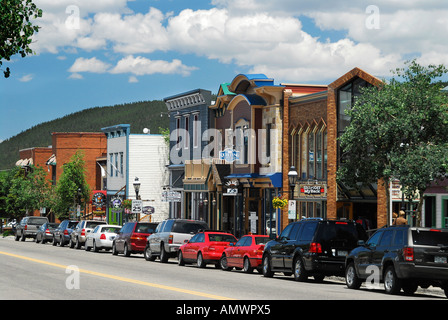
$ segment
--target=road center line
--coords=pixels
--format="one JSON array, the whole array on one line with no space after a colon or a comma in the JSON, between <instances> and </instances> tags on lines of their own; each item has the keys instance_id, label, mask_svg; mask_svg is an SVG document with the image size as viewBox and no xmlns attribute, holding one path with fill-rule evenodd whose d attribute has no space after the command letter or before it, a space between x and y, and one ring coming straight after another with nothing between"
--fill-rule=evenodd
<instances>
[{"instance_id":1,"label":"road center line","mask_svg":"<svg viewBox=\"0 0 448 320\"><path fill-rule=\"evenodd\" d=\"M96 276L130 283L151 287L165 290L177 292L184 293L201 297L206 298L221 300L234 300L234 299L226 297L195 291L179 288L163 285L151 283L134 279L111 275L83 269L79 269L79 272ZM70 267L67 266L50 262L32 258L14 254L0 251L0 254L33 262L47 265L59 268L66 269Z\"/></svg>"}]
</instances>

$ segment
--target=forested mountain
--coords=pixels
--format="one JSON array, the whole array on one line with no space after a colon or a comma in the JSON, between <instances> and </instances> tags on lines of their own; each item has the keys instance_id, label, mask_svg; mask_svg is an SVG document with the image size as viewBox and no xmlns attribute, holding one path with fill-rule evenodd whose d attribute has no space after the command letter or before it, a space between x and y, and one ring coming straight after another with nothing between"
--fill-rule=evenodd
<instances>
[{"instance_id":1,"label":"forested mountain","mask_svg":"<svg viewBox=\"0 0 448 320\"><path fill-rule=\"evenodd\" d=\"M54 132L101 132L101 128L119 124L131 124L131 133L142 133L144 128L150 129L152 134L159 133L159 127L165 128L169 128L169 121L166 115L167 109L163 101L155 100L153 101L143 101L112 106L90 108L50 121L39 124L23 132L0 143L0 170L10 169L14 166L16 161L19 160L19 150L34 147L47 147L52 144L52 139L51 134ZM166 113L161 117L162 112Z\"/></svg>"}]
</instances>

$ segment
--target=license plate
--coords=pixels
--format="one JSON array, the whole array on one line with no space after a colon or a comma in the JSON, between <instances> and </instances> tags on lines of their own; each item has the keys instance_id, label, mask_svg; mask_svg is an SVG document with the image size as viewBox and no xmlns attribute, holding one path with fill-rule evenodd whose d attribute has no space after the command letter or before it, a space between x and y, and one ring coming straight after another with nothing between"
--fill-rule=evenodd
<instances>
[{"instance_id":1,"label":"license plate","mask_svg":"<svg viewBox=\"0 0 448 320\"><path fill-rule=\"evenodd\" d=\"M346 251L339 250L338 252L338 256L347 256L348 254L348 252Z\"/></svg>"},{"instance_id":2,"label":"license plate","mask_svg":"<svg viewBox=\"0 0 448 320\"><path fill-rule=\"evenodd\" d=\"M443 256L435 256L434 261L436 263L447 263L447 257Z\"/></svg>"}]
</instances>

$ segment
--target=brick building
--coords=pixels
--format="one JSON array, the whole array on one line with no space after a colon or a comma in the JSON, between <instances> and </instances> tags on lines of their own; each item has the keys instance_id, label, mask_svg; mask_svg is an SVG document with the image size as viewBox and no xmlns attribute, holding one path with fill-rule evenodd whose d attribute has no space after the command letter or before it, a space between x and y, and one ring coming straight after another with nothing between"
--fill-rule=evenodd
<instances>
[{"instance_id":1,"label":"brick building","mask_svg":"<svg viewBox=\"0 0 448 320\"><path fill-rule=\"evenodd\" d=\"M297 218L308 217L324 217L332 219L339 218L356 219L363 216L371 221L371 228L387 224L387 208L388 204L384 185L381 181L361 186L357 189L349 188L336 181L336 174L341 154L338 138L344 131L349 121L344 111L353 105L355 97L360 94L359 89L364 86L381 84L379 80L359 68L355 68L330 84L328 90L298 97L293 96L291 92L286 92L284 100L284 127L289 129L283 131L283 154L289 157L283 157L283 172L284 190L290 190L287 175L291 166L295 166L298 173L298 182L295 186L293 198L297 201ZM287 213L284 209L283 215L284 219L283 228L287 223Z\"/></svg>"}]
</instances>

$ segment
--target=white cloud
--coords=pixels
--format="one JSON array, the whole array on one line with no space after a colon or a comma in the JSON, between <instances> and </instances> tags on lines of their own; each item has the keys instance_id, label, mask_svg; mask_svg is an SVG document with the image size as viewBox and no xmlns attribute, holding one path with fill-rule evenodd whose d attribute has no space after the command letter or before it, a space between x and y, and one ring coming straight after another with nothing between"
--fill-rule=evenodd
<instances>
[{"instance_id":1,"label":"white cloud","mask_svg":"<svg viewBox=\"0 0 448 320\"><path fill-rule=\"evenodd\" d=\"M84 72L99 73L105 73L110 67L110 65L99 60L95 57L89 59L81 58L76 59L75 63L73 64L69 70L69 72L76 73Z\"/></svg>"},{"instance_id":2,"label":"white cloud","mask_svg":"<svg viewBox=\"0 0 448 320\"><path fill-rule=\"evenodd\" d=\"M19 81L24 82L28 82L32 80L33 79L33 75L32 74L29 74L25 75L18 79Z\"/></svg>"},{"instance_id":3,"label":"white cloud","mask_svg":"<svg viewBox=\"0 0 448 320\"><path fill-rule=\"evenodd\" d=\"M184 65L180 60L176 59L172 60L171 62L162 60L151 60L140 56L135 57L131 55L122 59L113 67L109 64L99 60L95 57L88 59L82 58L78 58L70 68L69 71L73 75L69 78L78 79L82 79L81 72L99 73L122 74L129 73L135 75L129 79L129 82L136 82L136 76L149 75L158 73L159 74L179 74L183 76L187 76L191 74L192 71L197 70L197 68Z\"/></svg>"},{"instance_id":4,"label":"white cloud","mask_svg":"<svg viewBox=\"0 0 448 320\"><path fill-rule=\"evenodd\" d=\"M234 63L255 72L264 72L269 76L279 77L281 81L301 81L325 80L339 75L356 66L378 76L389 76L389 70L397 66L410 57L421 56L421 60L448 64L448 55L439 52L448 52L448 42L443 40L448 32L448 9L443 1L429 0L410 0L404 3L398 0L379 0L374 4L379 10L379 29L368 28L365 23L372 15L365 10L372 2L365 0L354 1L349 0L331 1L280 0L275 2L266 0L212 0L213 8L206 10L185 9L176 14L163 12L155 8L149 8L147 12L135 13L128 9L126 0L59 0L35 0L44 10L42 28L36 36L33 45L38 52L50 52L54 53L71 48L89 51L104 50L114 54L114 59L121 59L113 67L98 60L79 58L70 69L71 73L91 72L130 73L134 75L144 75L157 73L190 75L197 68L186 66L177 58L171 61L153 60L140 55L149 55L155 52L167 52L171 57L177 53L190 54L217 60L223 63ZM337 31L340 38L333 40L323 39L311 36L316 30L308 31L301 22L302 15L311 18L317 28L323 31ZM67 28L67 20L78 14L79 28ZM71 5L79 8L79 13L65 11Z\"/></svg>"}]
</instances>

